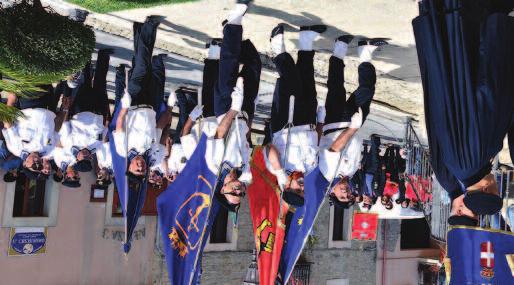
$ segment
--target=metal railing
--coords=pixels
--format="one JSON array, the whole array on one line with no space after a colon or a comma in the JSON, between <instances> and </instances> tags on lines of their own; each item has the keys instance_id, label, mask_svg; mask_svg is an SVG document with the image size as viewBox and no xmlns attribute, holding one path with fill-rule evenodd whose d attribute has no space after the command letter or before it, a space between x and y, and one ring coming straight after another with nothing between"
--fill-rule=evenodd
<instances>
[{"instance_id":1,"label":"metal railing","mask_svg":"<svg viewBox=\"0 0 514 285\"><path fill-rule=\"evenodd\" d=\"M438 182L434 174L430 164L430 153L428 147L422 144L412 125L412 121L408 119L406 125L406 132L404 142L404 147L407 151L406 182L410 183L418 199L423 202L423 211L431 230L432 238L441 242L446 242L446 235L449 227L447 222L451 209L451 202L446 192ZM502 198L508 201L514 193L512 189L514 186L514 170L502 168L496 168L493 173L495 174L500 194ZM508 217L504 217L501 212L494 215L484 216L480 217L480 226L485 227L502 230L508 230ZM422 184L427 181L430 181L427 186Z\"/></svg>"},{"instance_id":2,"label":"metal railing","mask_svg":"<svg viewBox=\"0 0 514 285\"><path fill-rule=\"evenodd\" d=\"M406 163L405 180L412 188L421 207L420 208L423 212L430 226L430 215L432 211L432 200L434 177L432 168L430 164L430 155L428 147L421 142L412 124L412 119L408 118L406 122L406 127L404 143L404 148L406 152Z\"/></svg>"},{"instance_id":3,"label":"metal railing","mask_svg":"<svg viewBox=\"0 0 514 285\"><path fill-rule=\"evenodd\" d=\"M288 285L308 285L309 283L311 267L311 263L297 263L288 282Z\"/></svg>"},{"instance_id":4,"label":"metal railing","mask_svg":"<svg viewBox=\"0 0 514 285\"><path fill-rule=\"evenodd\" d=\"M432 238L441 242L445 242L448 229L449 225L448 226L447 220L450 215L451 205L450 200L442 186L438 182L435 178L434 180L432 189L433 189L432 195L433 195L432 205L432 209L430 217L430 226L431 230Z\"/></svg>"},{"instance_id":5,"label":"metal railing","mask_svg":"<svg viewBox=\"0 0 514 285\"><path fill-rule=\"evenodd\" d=\"M440 185L435 176L430 163L430 151L428 147L421 142L412 125L412 120L407 118L405 137L405 143L404 147L407 152L407 162L405 179L412 187L419 201L422 201L421 207L431 231L432 238L441 242L446 242L446 234L449 226L447 220L450 215L451 206L451 202L444 188Z\"/></svg>"}]
</instances>

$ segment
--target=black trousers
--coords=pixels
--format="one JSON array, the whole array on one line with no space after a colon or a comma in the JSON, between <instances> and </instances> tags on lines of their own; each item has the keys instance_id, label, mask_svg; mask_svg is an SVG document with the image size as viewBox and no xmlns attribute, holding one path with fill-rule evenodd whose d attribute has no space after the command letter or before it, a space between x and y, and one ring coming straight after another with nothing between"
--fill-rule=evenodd
<instances>
[{"instance_id":1,"label":"black trousers","mask_svg":"<svg viewBox=\"0 0 514 285\"><path fill-rule=\"evenodd\" d=\"M143 98L135 103L133 100L132 105L134 106L143 104L151 106L159 114L160 107L164 100L165 94L165 66L163 56L157 55L152 57L151 74L151 85L146 87L148 88L142 92L145 94ZM115 109L117 109L122 96L123 96L126 85L126 65L122 65L116 68L115 87Z\"/></svg>"},{"instance_id":2,"label":"black trousers","mask_svg":"<svg viewBox=\"0 0 514 285\"><path fill-rule=\"evenodd\" d=\"M47 109L53 112L56 112L57 104L59 100L59 94L55 93L52 85L43 85L41 86L37 86L43 90L34 94L34 98L28 98L18 97L17 102L15 106L20 110L34 108L40 108Z\"/></svg>"},{"instance_id":3,"label":"black trousers","mask_svg":"<svg viewBox=\"0 0 514 285\"><path fill-rule=\"evenodd\" d=\"M232 100L231 99L231 95L236 84L239 71L239 58L241 54L241 46L243 29L241 25L234 25L226 24L223 30L223 41L221 46L221 50L219 66L219 74L215 89L214 98L214 112L216 117L224 114L230 110Z\"/></svg>"},{"instance_id":4,"label":"black trousers","mask_svg":"<svg viewBox=\"0 0 514 285\"><path fill-rule=\"evenodd\" d=\"M152 85L158 84L160 83L154 81L153 63L152 56L156 38L156 34L159 23L148 19L145 23L134 23L134 49L135 53L132 62L132 67L129 73L129 77L127 89L132 98L132 105L149 105L154 107L154 111L158 109L155 98L151 94L153 89Z\"/></svg>"},{"instance_id":5,"label":"black trousers","mask_svg":"<svg viewBox=\"0 0 514 285\"><path fill-rule=\"evenodd\" d=\"M70 117L81 112L91 112L105 117L109 115L109 107L106 86L106 79L109 66L110 56L108 50L99 50L93 81L92 78L91 64L89 62L83 70L84 82L74 90L75 94L72 105L70 109Z\"/></svg>"},{"instance_id":6,"label":"black trousers","mask_svg":"<svg viewBox=\"0 0 514 285\"><path fill-rule=\"evenodd\" d=\"M177 124L175 135L173 139L175 143L180 143L180 137L184 126L187 120L189 115L192 111L198 104L197 92L189 91L183 91L177 93L177 101L179 109L179 120ZM211 103L206 105L212 109L213 107L212 100ZM204 113L205 116L205 111ZM205 106L204 109L205 110Z\"/></svg>"},{"instance_id":7,"label":"black trousers","mask_svg":"<svg viewBox=\"0 0 514 285\"><path fill-rule=\"evenodd\" d=\"M359 87L347 100L346 95L344 71L345 67L344 61L336 57L331 56L329 66L329 77L327 83L328 91L325 105L326 111L326 115L325 124L341 122L347 122L351 121L351 117L357 112L359 107L363 110L363 120L366 119L370 111L370 106L375 93L376 73L374 66L370 62L361 63L358 68L359 76Z\"/></svg>"},{"instance_id":8,"label":"black trousers","mask_svg":"<svg viewBox=\"0 0 514 285\"><path fill-rule=\"evenodd\" d=\"M203 113L204 117L210 117L215 115L214 108L214 96L216 85L219 75L219 60L209 59L204 60L203 78L202 95Z\"/></svg>"},{"instance_id":9,"label":"black trousers","mask_svg":"<svg viewBox=\"0 0 514 285\"><path fill-rule=\"evenodd\" d=\"M259 53L253 43L249 40L242 41L241 47L240 62L243 66L239 74L244 80L244 98L243 103L242 110L247 113L250 119L252 119L254 115L255 111L255 100L258 95L260 84L260 79L262 67L262 64Z\"/></svg>"},{"instance_id":10,"label":"black trousers","mask_svg":"<svg viewBox=\"0 0 514 285\"><path fill-rule=\"evenodd\" d=\"M380 169L378 168L381 168L381 162L379 157L379 153L380 141L376 139L371 141L371 148L366 145L364 147L363 155L361 164L363 169L366 174L371 174L376 175Z\"/></svg>"},{"instance_id":11,"label":"black trousers","mask_svg":"<svg viewBox=\"0 0 514 285\"><path fill-rule=\"evenodd\" d=\"M238 76L244 78L244 98L242 110L244 110L251 118L255 112L255 100L258 94L260 83L260 78L262 67L260 56L256 48L250 40L244 40L241 44L241 51L239 61L243 66ZM220 70L219 60L207 59L204 62L202 95L203 113L205 117L215 116L214 107L214 96L216 85L218 81Z\"/></svg>"},{"instance_id":12,"label":"black trousers","mask_svg":"<svg viewBox=\"0 0 514 285\"><path fill-rule=\"evenodd\" d=\"M151 80L151 84L148 89L149 89L149 98L152 100L150 104L158 114L161 110L161 106L164 101L165 93L165 85L166 79L165 70L166 70L164 62L164 55L157 55L152 57L152 64L151 68L152 72Z\"/></svg>"},{"instance_id":13,"label":"black trousers","mask_svg":"<svg viewBox=\"0 0 514 285\"><path fill-rule=\"evenodd\" d=\"M242 26L229 24L224 27L224 35L219 63L218 78L214 90L214 113L216 117L224 114L229 111L232 103L231 96L238 77L242 77L244 81L244 97L242 109L251 119L255 111L255 100L258 95L262 65L259 54L252 42L248 40L242 41ZM204 89L208 88L210 91L210 86L206 86L205 82L212 84L213 76L204 82ZM243 65L242 69L239 73L239 64ZM205 106L207 102L202 102ZM216 74L213 71L211 75ZM204 80L206 76L204 72ZM209 92L208 90L203 92Z\"/></svg>"},{"instance_id":14,"label":"black trousers","mask_svg":"<svg viewBox=\"0 0 514 285\"><path fill-rule=\"evenodd\" d=\"M298 51L298 60L296 64L290 54L283 53L274 58L274 62L280 76L276 83L272 106L271 119L271 131L274 133L281 130L287 124L288 118L290 96L294 95L295 97L293 124L297 126L304 125L314 125L316 121L317 102L314 78L314 69L313 65L314 51Z\"/></svg>"},{"instance_id":15,"label":"black trousers","mask_svg":"<svg viewBox=\"0 0 514 285\"><path fill-rule=\"evenodd\" d=\"M120 101L124 93L126 86L126 77L127 79L126 70L126 64L125 66L124 64L117 67L116 66L115 85L115 108L117 108L118 104Z\"/></svg>"},{"instance_id":16,"label":"black trousers","mask_svg":"<svg viewBox=\"0 0 514 285\"><path fill-rule=\"evenodd\" d=\"M442 19L438 10L428 6L428 13L413 20L425 98L425 114L433 168L440 183L450 194L453 199L461 194L463 189L477 182L491 170L490 160L502 149L504 137L511 127L514 110L514 77L514 42L512 36L514 32L514 19L504 14L489 14L478 23L468 23L469 19L476 19L467 15L468 9L453 9ZM472 1L457 1L465 6ZM480 14L484 11L474 11Z\"/></svg>"},{"instance_id":17,"label":"black trousers","mask_svg":"<svg viewBox=\"0 0 514 285\"><path fill-rule=\"evenodd\" d=\"M386 172L391 174L390 178L392 182L400 183L399 182L401 172L402 174L405 170L405 160L401 158L400 153L400 146L389 146L386 150L384 157L386 169Z\"/></svg>"}]
</instances>

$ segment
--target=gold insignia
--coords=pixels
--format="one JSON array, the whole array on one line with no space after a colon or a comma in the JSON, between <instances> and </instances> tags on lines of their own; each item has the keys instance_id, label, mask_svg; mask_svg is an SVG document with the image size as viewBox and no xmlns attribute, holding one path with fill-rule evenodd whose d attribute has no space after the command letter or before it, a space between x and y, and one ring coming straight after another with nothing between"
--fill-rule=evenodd
<instances>
[{"instance_id":1,"label":"gold insignia","mask_svg":"<svg viewBox=\"0 0 514 285\"><path fill-rule=\"evenodd\" d=\"M506 257L506 259L510 269L511 269L512 276L514 277L514 254L507 254Z\"/></svg>"},{"instance_id":2,"label":"gold insignia","mask_svg":"<svg viewBox=\"0 0 514 285\"><path fill-rule=\"evenodd\" d=\"M174 229L173 227L171 232L168 236L171 242L171 245L173 249L177 250L179 254L181 257L185 257L188 253L189 251L185 242L180 238L179 234L175 228Z\"/></svg>"},{"instance_id":3,"label":"gold insignia","mask_svg":"<svg viewBox=\"0 0 514 285\"><path fill-rule=\"evenodd\" d=\"M267 219L264 219L261 224L257 227L256 232L257 238L258 236L257 247L259 248L260 252L264 251L270 253L273 251L274 241L274 233L270 232L266 240L266 241L263 242L261 238L262 232L267 228L272 226L271 222Z\"/></svg>"},{"instance_id":4,"label":"gold insignia","mask_svg":"<svg viewBox=\"0 0 514 285\"><path fill-rule=\"evenodd\" d=\"M204 193L198 192L194 192L189 198L185 200L179 208L175 217L175 225L167 237L170 239L172 248L176 250L181 257L185 257L191 250L193 251L198 248L202 241L205 229L205 221L201 219L205 213L208 213L211 202L210 196ZM212 187L208 181L203 176L199 176L198 179L207 185L212 192ZM189 204L194 202L193 206ZM199 202L200 206L195 204Z\"/></svg>"}]
</instances>

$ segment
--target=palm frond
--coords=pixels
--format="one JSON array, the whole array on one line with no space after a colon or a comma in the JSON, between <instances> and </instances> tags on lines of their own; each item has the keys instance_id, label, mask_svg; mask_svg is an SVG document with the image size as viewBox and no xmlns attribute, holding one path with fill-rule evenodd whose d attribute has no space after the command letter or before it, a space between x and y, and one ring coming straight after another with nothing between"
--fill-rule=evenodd
<instances>
[{"instance_id":1,"label":"palm frond","mask_svg":"<svg viewBox=\"0 0 514 285\"><path fill-rule=\"evenodd\" d=\"M0 104L0 121L12 123L16 121L16 119L23 116L23 113L18 109L14 107L10 107L4 104Z\"/></svg>"}]
</instances>

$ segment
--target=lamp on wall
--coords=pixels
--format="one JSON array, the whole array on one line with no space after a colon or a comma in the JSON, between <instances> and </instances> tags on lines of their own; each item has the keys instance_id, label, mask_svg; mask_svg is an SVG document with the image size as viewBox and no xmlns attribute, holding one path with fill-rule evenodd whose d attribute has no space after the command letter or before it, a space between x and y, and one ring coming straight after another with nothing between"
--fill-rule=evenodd
<instances>
[{"instance_id":1,"label":"lamp on wall","mask_svg":"<svg viewBox=\"0 0 514 285\"><path fill-rule=\"evenodd\" d=\"M242 284L244 285L259 284L259 275L257 263L256 258L256 252L255 248L252 252L252 261L248 268L246 275Z\"/></svg>"}]
</instances>

